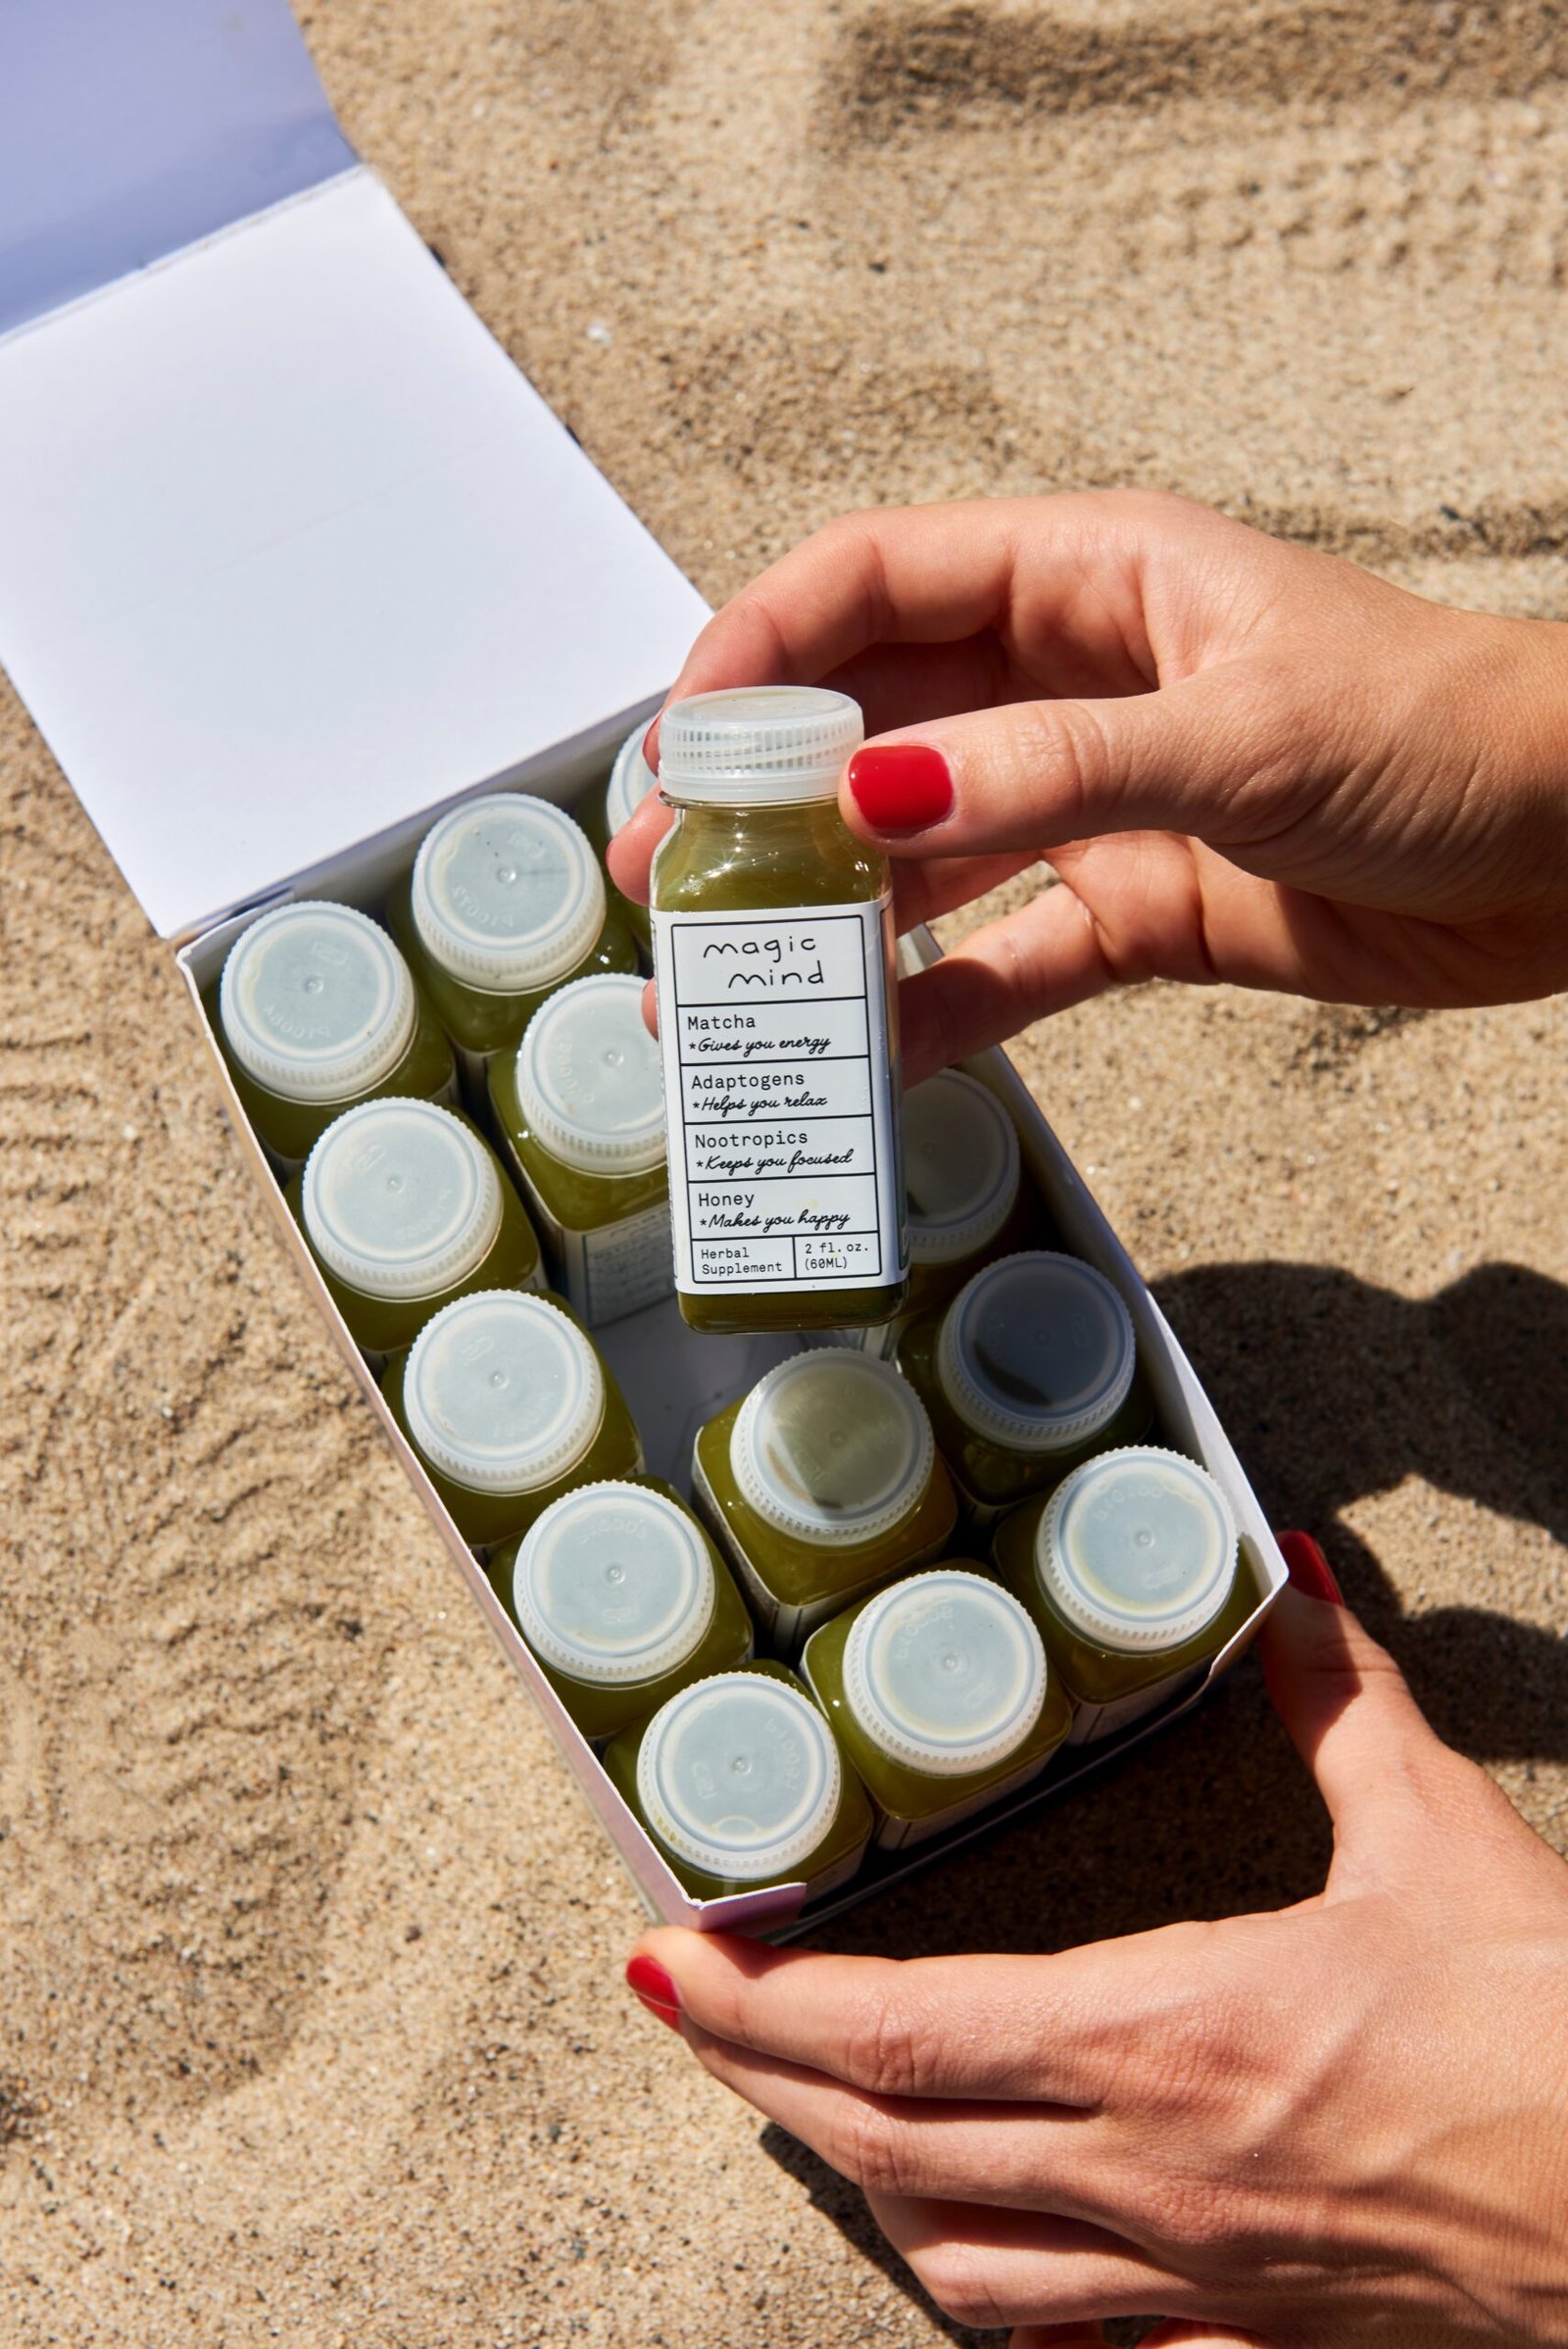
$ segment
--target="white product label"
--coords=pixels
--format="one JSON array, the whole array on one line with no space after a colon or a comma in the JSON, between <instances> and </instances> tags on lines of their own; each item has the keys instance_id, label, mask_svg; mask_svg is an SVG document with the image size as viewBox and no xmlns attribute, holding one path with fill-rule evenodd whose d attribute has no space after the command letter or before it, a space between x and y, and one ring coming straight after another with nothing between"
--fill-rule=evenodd
<instances>
[{"instance_id":1,"label":"white product label","mask_svg":"<svg viewBox=\"0 0 1568 2349\"><path fill-rule=\"evenodd\" d=\"M584 1233L563 1232L562 1243L567 1297L591 1327L633 1313L669 1296L674 1288L669 1216L663 1202L618 1223Z\"/></svg>"},{"instance_id":2,"label":"white product label","mask_svg":"<svg viewBox=\"0 0 1568 2349\"><path fill-rule=\"evenodd\" d=\"M654 911L652 921L666 1109L676 1284L686 1293L854 1289L897 1283L905 1276L904 1192L893 1093L884 942L886 901L716 916Z\"/></svg>"}]
</instances>

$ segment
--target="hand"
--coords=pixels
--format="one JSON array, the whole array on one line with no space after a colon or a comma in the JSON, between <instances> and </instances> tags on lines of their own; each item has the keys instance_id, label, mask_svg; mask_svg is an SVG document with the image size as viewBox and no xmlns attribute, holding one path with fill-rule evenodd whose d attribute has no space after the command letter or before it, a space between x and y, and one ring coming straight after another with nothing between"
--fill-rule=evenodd
<instances>
[{"instance_id":1,"label":"hand","mask_svg":"<svg viewBox=\"0 0 1568 2349\"><path fill-rule=\"evenodd\" d=\"M1519 1000L1568 986L1568 627L1456 612L1405 593L1346 563L1272 539L1183 500L1137 492L864 513L822 529L742 591L701 634L670 697L758 682L828 682L861 700L872 741L849 766L840 801L851 827L894 856L900 927L951 911L1045 856L1064 883L978 932L902 991L906 1075L912 1081L1108 986L1155 977L1235 982L1338 1001L1442 1005ZM669 814L652 795L612 849L613 876L630 896L647 899L649 861Z\"/></svg>"},{"instance_id":2,"label":"hand","mask_svg":"<svg viewBox=\"0 0 1568 2349\"><path fill-rule=\"evenodd\" d=\"M646 1936L628 1974L640 1995L662 2001L706 2068L864 2188L878 2222L942 2308L966 2325L1019 2325L1013 2349L1088 2340L1094 2320L1155 2311L1178 2323L1150 2343L1454 2349L1463 2344L1568 2341L1568 1868L1527 1828L1489 1778L1435 1738L1391 1660L1343 1608L1287 1589L1262 1634L1270 1691L1333 1816L1335 1854L1324 1893L1285 1912L1175 1927L1054 1956L982 1956L896 1962L771 1950L737 1939L663 1929Z\"/></svg>"}]
</instances>

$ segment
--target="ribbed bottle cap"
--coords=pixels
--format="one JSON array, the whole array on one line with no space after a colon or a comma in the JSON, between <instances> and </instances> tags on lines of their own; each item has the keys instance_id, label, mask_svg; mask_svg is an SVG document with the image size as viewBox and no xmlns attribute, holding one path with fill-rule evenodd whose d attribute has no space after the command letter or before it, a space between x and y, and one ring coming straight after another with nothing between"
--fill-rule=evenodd
<instances>
[{"instance_id":1,"label":"ribbed bottle cap","mask_svg":"<svg viewBox=\"0 0 1568 2349\"><path fill-rule=\"evenodd\" d=\"M604 876L587 839L569 816L549 803L523 794L501 793L466 802L440 819L425 838L415 863L410 901L416 930L431 958L451 976L483 992L531 993L564 975L589 954L606 920Z\"/></svg>"},{"instance_id":2,"label":"ribbed bottle cap","mask_svg":"<svg viewBox=\"0 0 1568 2349\"><path fill-rule=\"evenodd\" d=\"M762 805L834 798L841 769L864 738L860 707L846 695L815 687L766 686L707 693L668 706L661 720L659 784L667 797L678 801Z\"/></svg>"},{"instance_id":3,"label":"ribbed bottle cap","mask_svg":"<svg viewBox=\"0 0 1568 2349\"><path fill-rule=\"evenodd\" d=\"M896 1584L861 1608L851 1629L843 1657L848 1707L868 1739L890 1758L929 1776L957 1777L984 1770L1013 1754L1039 1720L1047 1689L1047 1661L1040 1635L1025 1609L1009 1592L976 1573L942 1567Z\"/></svg>"},{"instance_id":4,"label":"ribbed bottle cap","mask_svg":"<svg viewBox=\"0 0 1568 2349\"><path fill-rule=\"evenodd\" d=\"M1238 1549L1237 1522L1225 1493L1201 1467L1179 1454L1155 1446L1131 1446L1098 1456L1071 1473L1054 1494L1036 1533L1035 1571L1041 1587L1066 1621L1089 1640L1121 1653L1175 1649L1201 1632L1221 1612L1233 1585Z\"/></svg>"},{"instance_id":5,"label":"ribbed bottle cap","mask_svg":"<svg viewBox=\"0 0 1568 2349\"><path fill-rule=\"evenodd\" d=\"M813 1852L832 1827L842 1791L843 1772L835 1738L825 1719L803 1690L761 1673L739 1671L699 1681L671 1697L654 1716L642 1738L637 1761L637 1798L654 1833L678 1858L710 1875L743 1883L785 1877Z\"/></svg>"},{"instance_id":6,"label":"ribbed bottle cap","mask_svg":"<svg viewBox=\"0 0 1568 2349\"><path fill-rule=\"evenodd\" d=\"M716 1601L716 1579L707 1542L691 1519L664 1494L619 1481L581 1486L547 1507L518 1547L513 1574L514 1610L523 1634L542 1660L575 1681L602 1686L646 1683L672 1671L694 1652L708 1633Z\"/></svg>"},{"instance_id":7,"label":"ribbed bottle cap","mask_svg":"<svg viewBox=\"0 0 1568 2349\"><path fill-rule=\"evenodd\" d=\"M612 837L625 825L649 792L658 789L658 780L643 755L643 745L648 728L645 722L628 735L616 755L606 789L606 821Z\"/></svg>"},{"instance_id":8,"label":"ribbed bottle cap","mask_svg":"<svg viewBox=\"0 0 1568 2349\"><path fill-rule=\"evenodd\" d=\"M263 915L237 938L224 962L220 989L220 1012L224 1036L239 1064L259 1085L283 1098L310 1103L350 1100L384 1080L400 1062L414 1035L417 1008L412 977L395 944L370 918L353 908L319 901L298 901Z\"/></svg>"},{"instance_id":9,"label":"ribbed bottle cap","mask_svg":"<svg viewBox=\"0 0 1568 2349\"><path fill-rule=\"evenodd\" d=\"M522 1122L553 1155L579 1171L609 1175L632 1174L660 1166L666 1155L661 1050L642 1017L643 981L637 977L601 973L570 983L549 999L532 1017L517 1048L514 1072Z\"/></svg>"},{"instance_id":10,"label":"ribbed bottle cap","mask_svg":"<svg viewBox=\"0 0 1568 2349\"><path fill-rule=\"evenodd\" d=\"M872 1541L913 1509L925 1489L934 1458L934 1439L923 1404L902 1376L886 1362L846 1349L823 1348L793 1355L765 1375L745 1398L731 1432L730 1466L745 1502L776 1530L815 1544L841 1546Z\"/></svg>"},{"instance_id":11,"label":"ribbed bottle cap","mask_svg":"<svg viewBox=\"0 0 1568 2349\"><path fill-rule=\"evenodd\" d=\"M1134 1375L1136 1351L1131 1316L1119 1294L1102 1274L1078 1259L1046 1250L1010 1254L974 1275L955 1299L943 1321L936 1359L940 1385L956 1412L974 1432L1012 1450L1047 1454L1069 1447L1107 1425L1125 1399Z\"/></svg>"},{"instance_id":12,"label":"ribbed bottle cap","mask_svg":"<svg viewBox=\"0 0 1568 2349\"><path fill-rule=\"evenodd\" d=\"M917 1265L955 1264L987 1245L1003 1227L1018 1198L1021 1153L1014 1125L1002 1104L984 1085L961 1071L948 1069L909 1091L904 1099L903 1123L910 1260Z\"/></svg>"},{"instance_id":13,"label":"ribbed bottle cap","mask_svg":"<svg viewBox=\"0 0 1568 2349\"><path fill-rule=\"evenodd\" d=\"M606 1385L594 1346L560 1308L535 1295L494 1289L478 1292L448 1304L427 1323L409 1350L402 1395L410 1429L419 1448L440 1472L466 1488L494 1493L533 1491L570 1469L589 1449L603 1420Z\"/></svg>"},{"instance_id":14,"label":"ribbed bottle cap","mask_svg":"<svg viewBox=\"0 0 1568 2349\"><path fill-rule=\"evenodd\" d=\"M318 1255L333 1275L361 1294L391 1300L433 1297L470 1275L495 1244L503 1216L502 1181L490 1151L464 1121L439 1105L412 1099L388 1098L360 1104L336 1118L316 1144L303 1170L301 1204L306 1231Z\"/></svg>"}]
</instances>

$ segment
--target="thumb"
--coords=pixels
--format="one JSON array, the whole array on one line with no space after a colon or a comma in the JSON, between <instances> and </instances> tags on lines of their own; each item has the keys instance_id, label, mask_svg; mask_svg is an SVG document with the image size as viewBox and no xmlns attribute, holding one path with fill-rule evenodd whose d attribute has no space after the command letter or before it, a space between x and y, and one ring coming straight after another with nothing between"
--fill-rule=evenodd
<instances>
[{"instance_id":1,"label":"thumb","mask_svg":"<svg viewBox=\"0 0 1568 2349\"><path fill-rule=\"evenodd\" d=\"M1296 1748L1312 1774L1333 1820L1338 1855L1348 1857L1357 1840L1386 1826L1391 1809L1430 1819L1433 1765L1446 1763L1449 1753L1426 1721L1396 1664L1345 1605L1322 1551L1309 1535L1289 1532L1278 1537L1292 1577L1258 1636L1269 1695Z\"/></svg>"},{"instance_id":2,"label":"thumb","mask_svg":"<svg viewBox=\"0 0 1568 2349\"><path fill-rule=\"evenodd\" d=\"M1289 747L1312 737L1288 722L1285 687L1237 661L1149 692L1107 700L1019 702L930 723L864 744L849 761L840 807L854 830L881 845L938 857L1032 850L1121 831L1175 830L1222 847L1260 828L1259 794L1273 799L1299 758Z\"/></svg>"}]
</instances>

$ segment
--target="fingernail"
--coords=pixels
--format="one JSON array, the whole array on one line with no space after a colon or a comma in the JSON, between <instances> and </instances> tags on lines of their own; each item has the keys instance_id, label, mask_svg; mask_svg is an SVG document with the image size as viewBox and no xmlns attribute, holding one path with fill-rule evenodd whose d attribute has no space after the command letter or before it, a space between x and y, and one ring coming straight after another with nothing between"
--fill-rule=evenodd
<instances>
[{"instance_id":1,"label":"fingernail","mask_svg":"<svg viewBox=\"0 0 1568 2349\"><path fill-rule=\"evenodd\" d=\"M927 828L949 814L954 803L953 783L947 761L939 750L919 743L863 747L854 755L848 765L849 788L865 821L884 833L911 833Z\"/></svg>"},{"instance_id":2,"label":"fingernail","mask_svg":"<svg viewBox=\"0 0 1568 2349\"><path fill-rule=\"evenodd\" d=\"M665 1969L644 1953L638 1952L630 1958L624 1971L628 1986L645 2006L672 2028L676 2028L680 2001L675 1983Z\"/></svg>"},{"instance_id":3,"label":"fingernail","mask_svg":"<svg viewBox=\"0 0 1568 2349\"><path fill-rule=\"evenodd\" d=\"M679 2031L679 2016L675 2010L638 1992L633 1993L647 2012L672 2030Z\"/></svg>"},{"instance_id":4,"label":"fingernail","mask_svg":"<svg viewBox=\"0 0 1568 2349\"><path fill-rule=\"evenodd\" d=\"M1343 1607L1344 1596L1323 1550L1315 1540L1303 1530L1278 1532L1276 1539L1287 1565L1291 1585L1305 1595L1321 1602Z\"/></svg>"}]
</instances>

